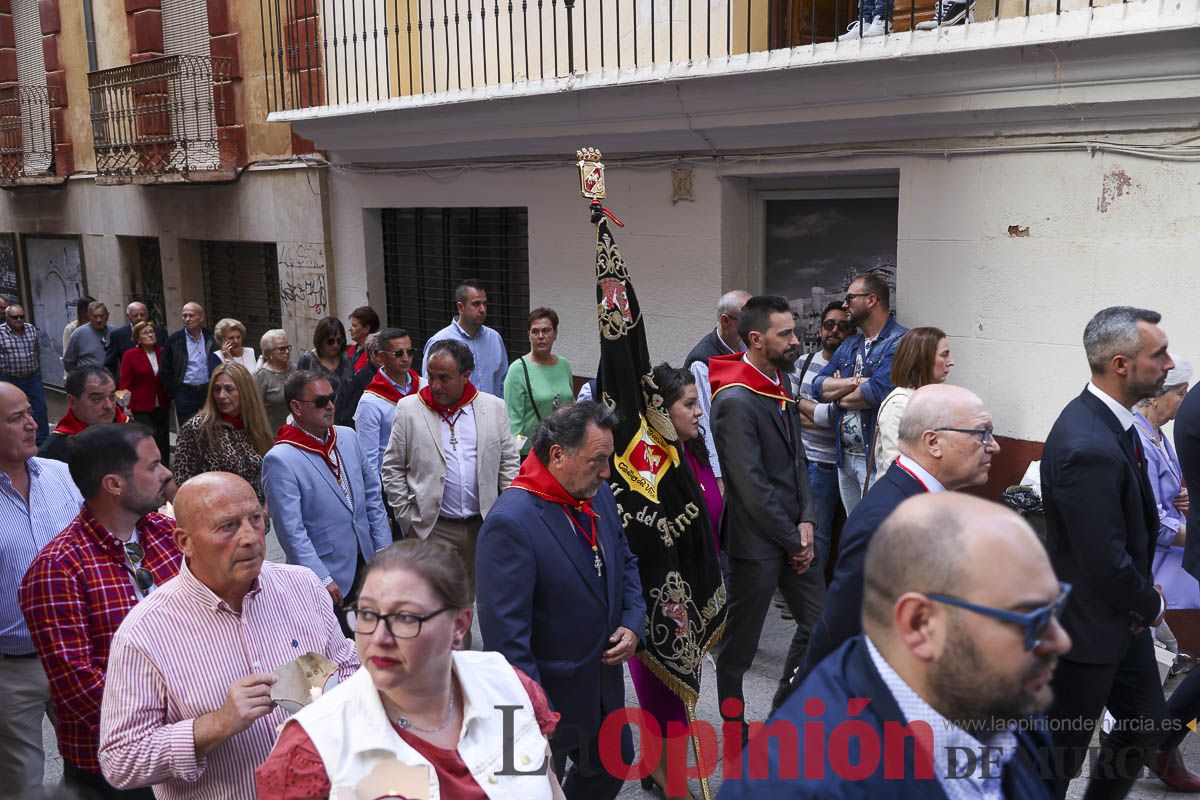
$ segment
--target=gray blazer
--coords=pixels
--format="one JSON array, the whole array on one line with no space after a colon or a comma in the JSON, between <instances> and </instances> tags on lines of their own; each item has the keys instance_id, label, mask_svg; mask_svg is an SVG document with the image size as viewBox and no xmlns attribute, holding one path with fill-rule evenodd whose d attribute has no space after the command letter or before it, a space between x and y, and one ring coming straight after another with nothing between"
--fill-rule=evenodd
<instances>
[{"instance_id":1,"label":"gray blazer","mask_svg":"<svg viewBox=\"0 0 1200 800\"><path fill-rule=\"evenodd\" d=\"M797 523L815 521L807 459L800 435L800 416L794 403L788 403L788 422L786 426L777 401L740 386L733 386L716 393L712 403L712 424L726 489L725 504L721 525L722 550L733 557L748 559L775 559L794 554L801 549ZM794 397L789 376L785 376L785 390Z\"/></svg>"},{"instance_id":2,"label":"gray blazer","mask_svg":"<svg viewBox=\"0 0 1200 800\"><path fill-rule=\"evenodd\" d=\"M425 405L416 393L398 400L390 438L382 459L382 481L388 502L398 523L421 538L428 536L438 518L443 495L446 468L439 415ZM519 471L520 457L510 426L505 401L481 391L472 402L476 423L478 493L481 516L486 517L501 492L507 489Z\"/></svg>"},{"instance_id":3,"label":"gray blazer","mask_svg":"<svg viewBox=\"0 0 1200 800\"><path fill-rule=\"evenodd\" d=\"M308 566L322 581L331 576L345 596L351 591L356 571L357 555L361 552L365 561L370 563L375 552L390 544L392 540L382 498L379 476L369 472L356 435L352 429L336 426L338 450L352 490L354 507L348 506L333 474L320 456L286 444L276 444L263 458L262 481L273 524L289 563Z\"/></svg>"}]
</instances>

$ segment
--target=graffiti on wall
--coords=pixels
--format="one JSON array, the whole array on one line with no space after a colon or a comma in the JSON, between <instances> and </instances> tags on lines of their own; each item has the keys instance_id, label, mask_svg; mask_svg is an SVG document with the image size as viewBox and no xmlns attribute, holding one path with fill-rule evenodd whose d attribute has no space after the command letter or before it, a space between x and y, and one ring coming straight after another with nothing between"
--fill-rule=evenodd
<instances>
[{"instance_id":1,"label":"graffiti on wall","mask_svg":"<svg viewBox=\"0 0 1200 800\"><path fill-rule=\"evenodd\" d=\"M308 243L280 242L278 246L278 268L283 327L288 333L290 340L301 348L306 347L311 339L314 323L329 313L326 269L323 246L319 244Z\"/></svg>"}]
</instances>

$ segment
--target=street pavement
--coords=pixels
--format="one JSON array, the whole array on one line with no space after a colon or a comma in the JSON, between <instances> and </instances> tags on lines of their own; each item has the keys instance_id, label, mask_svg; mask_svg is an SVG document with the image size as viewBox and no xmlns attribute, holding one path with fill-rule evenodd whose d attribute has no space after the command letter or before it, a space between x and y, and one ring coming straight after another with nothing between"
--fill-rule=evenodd
<instances>
[{"instance_id":1,"label":"street pavement","mask_svg":"<svg viewBox=\"0 0 1200 800\"><path fill-rule=\"evenodd\" d=\"M778 610L772 607L765 625L758 654L752 667L746 676L744 687L748 719L764 719L768 714L795 624L782 619ZM720 718L716 701L715 678L711 662L706 662L703 678L704 689L697 710L697 718L708 721L719 733ZM46 783L56 784L61 777L62 763L57 751L52 728L47 721L44 725L44 742L46 750ZM1174 795L1156 778L1150 777L1138 781L1129 797L1135 800L1163 800ZM1184 744L1186 761L1190 769L1200 773L1200 747L1189 747L1191 736ZM626 784L619 797L625 799L650 797L635 780ZM267 553L269 559L282 562L284 558L275 536L269 534ZM1082 798L1086 780L1081 778L1073 782L1067 797L1071 800ZM626 672L626 703L631 706L636 705L636 695ZM721 783L719 771L709 781L714 797ZM699 782L693 780L690 786L695 797L702 797ZM1177 683L1179 679L1171 679L1165 688L1168 693ZM476 628L474 639L477 644L481 639Z\"/></svg>"}]
</instances>

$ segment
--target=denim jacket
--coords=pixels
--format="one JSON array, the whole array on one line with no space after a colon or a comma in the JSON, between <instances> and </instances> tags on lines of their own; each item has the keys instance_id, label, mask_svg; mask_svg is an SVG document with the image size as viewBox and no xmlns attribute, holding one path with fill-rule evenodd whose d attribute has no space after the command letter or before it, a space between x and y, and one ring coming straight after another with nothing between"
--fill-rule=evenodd
<instances>
[{"instance_id":1,"label":"denim jacket","mask_svg":"<svg viewBox=\"0 0 1200 800\"><path fill-rule=\"evenodd\" d=\"M867 463L871 463L876 415L881 403L893 389L890 376L892 362L899 339L909 330L891 318L880 332L870 350L863 358L862 376L869 378L860 385L860 392L869 407L861 411L862 431L866 448ZM813 392L823 399L823 383L836 372L843 378L853 376L857 356L864 351L864 334L858 333L846 339L813 382ZM841 432L841 424L845 411L835 406L833 422L837 459L841 465L843 450Z\"/></svg>"}]
</instances>

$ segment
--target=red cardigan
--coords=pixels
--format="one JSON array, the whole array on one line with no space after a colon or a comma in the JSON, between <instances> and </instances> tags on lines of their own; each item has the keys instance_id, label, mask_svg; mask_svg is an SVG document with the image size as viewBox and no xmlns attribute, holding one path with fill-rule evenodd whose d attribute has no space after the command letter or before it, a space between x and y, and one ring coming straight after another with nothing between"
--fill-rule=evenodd
<instances>
[{"instance_id":1,"label":"red cardigan","mask_svg":"<svg viewBox=\"0 0 1200 800\"><path fill-rule=\"evenodd\" d=\"M161 382L152 368L148 358L141 346L136 346L123 354L120 369L120 389L128 389L131 393L129 408L134 413L149 413L155 410L155 399L157 394L158 408L163 409L169 408L170 400ZM156 354L160 371L162 367L163 351L161 347L156 347Z\"/></svg>"}]
</instances>

